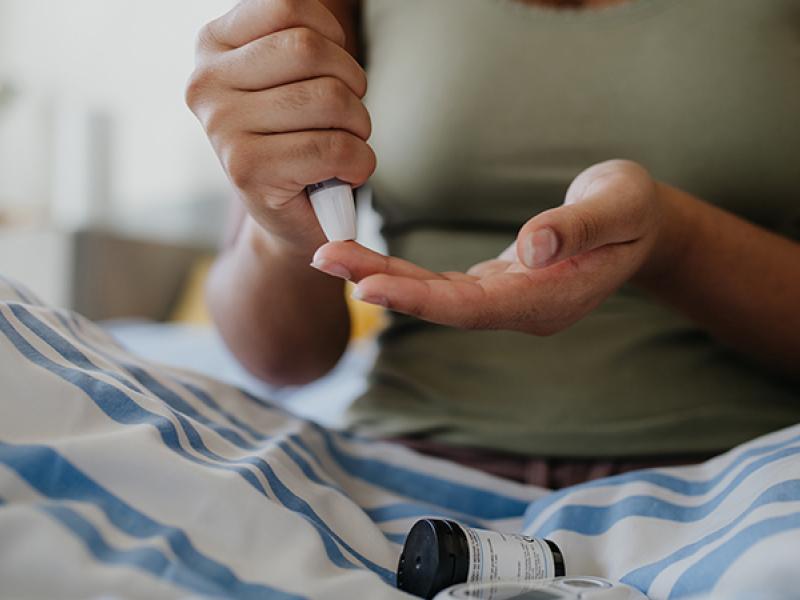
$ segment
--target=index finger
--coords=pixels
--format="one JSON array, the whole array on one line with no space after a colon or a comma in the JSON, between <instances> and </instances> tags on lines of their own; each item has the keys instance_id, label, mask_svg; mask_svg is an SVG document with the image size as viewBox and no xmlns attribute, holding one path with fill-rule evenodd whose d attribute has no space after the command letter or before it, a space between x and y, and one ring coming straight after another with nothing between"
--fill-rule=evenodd
<instances>
[{"instance_id":1,"label":"index finger","mask_svg":"<svg viewBox=\"0 0 800 600\"><path fill-rule=\"evenodd\" d=\"M383 255L366 248L354 242L332 242L323 246L316 252L312 266L322 271L335 276L347 275L347 279L357 283L367 277L378 274L382 274L417 279L447 279L444 275L429 270L402 259Z\"/></svg>"},{"instance_id":2,"label":"index finger","mask_svg":"<svg viewBox=\"0 0 800 600\"><path fill-rule=\"evenodd\" d=\"M318 0L241 0L231 11L208 24L206 30L208 35L204 37L212 44L228 49L239 48L261 38L286 29L301 27L311 28L338 45L345 47L346 36L343 28L336 17Z\"/></svg>"},{"instance_id":3,"label":"index finger","mask_svg":"<svg viewBox=\"0 0 800 600\"><path fill-rule=\"evenodd\" d=\"M360 282L353 294L354 298L368 303L382 306L388 309L441 325L470 329L493 329L498 325L495 307L489 300L486 289L477 281L437 279L432 280L382 274L368 276Z\"/></svg>"}]
</instances>

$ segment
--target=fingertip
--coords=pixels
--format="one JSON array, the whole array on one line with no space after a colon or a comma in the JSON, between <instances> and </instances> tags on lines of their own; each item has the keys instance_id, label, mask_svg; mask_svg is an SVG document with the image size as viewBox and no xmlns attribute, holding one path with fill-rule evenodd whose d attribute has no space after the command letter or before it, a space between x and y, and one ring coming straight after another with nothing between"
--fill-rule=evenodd
<instances>
[{"instance_id":1,"label":"fingertip","mask_svg":"<svg viewBox=\"0 0 800 600\"><path fill-rule=\"evenodd\" d=\"M320 260L332 260L343 256L350 251L349 248L357 243L350 241L335 241L333 242L328 242L321 246L316 252L313 259L316 262Z\"/></svg>"},{"instance_id":2,"label":"fingertip","mask_svg":"<svg viewBox=\"0 0 800 600\"><path fill-rule=\"evenodd\" d=\"M325 244L318 248L314 255L312 259L312 265L321 263L329 258L331 242Z\"/></svg>"},{"instance_id":3,"label":"fingertip","mask_svg":"<svg viewBox=\"0 0 800 600\"><path fill-rule=\"evenodd\" d=\"M353 291L351 295L355 300L369 304L379 306L385 308L389 308L390 304L388 298L384 295L375 291L370 291L358 285Z\"/></svg>"}]
</instances>

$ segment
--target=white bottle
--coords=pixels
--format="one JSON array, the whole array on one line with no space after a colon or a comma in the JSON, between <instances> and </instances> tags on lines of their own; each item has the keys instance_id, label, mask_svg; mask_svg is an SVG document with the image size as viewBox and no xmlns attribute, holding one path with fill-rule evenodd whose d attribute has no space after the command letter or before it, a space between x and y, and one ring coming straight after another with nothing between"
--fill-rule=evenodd
<instances>
[{"instance_id":1,"label":"white bottle","mask_svg":"<svg viewBox=\"0 0 800 600\"><path fill-rule=\"evenodd\" d=\"M332 179L316 184L307 187L307 192L315 213L324 232L329 241L342 241L355 240L357 235L355 202L352 187L347 183L336 179Z\"/></svg>"}]
</instances>

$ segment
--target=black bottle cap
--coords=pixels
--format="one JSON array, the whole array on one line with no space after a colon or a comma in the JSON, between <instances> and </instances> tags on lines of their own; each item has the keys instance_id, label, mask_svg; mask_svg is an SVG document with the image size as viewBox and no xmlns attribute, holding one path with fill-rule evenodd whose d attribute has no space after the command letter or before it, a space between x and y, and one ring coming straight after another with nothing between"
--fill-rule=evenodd
<instances>
[{"instance_id":1,"label":"black bottle cap","mask_svg":"<svg viewBox=\"0 0 800 600\"><path fill-rule=\"evenodd\" d=\"M469 568L469 550L466 535L461 527L456 522L434 519L426 519L418 522L413 526L406 540L400 559L397 575L397 588L421 598L431 599L439 592L453 585L466 582Z\"/></svg>"},{"instance_id":2,"label":"black bottle cap","mask_svg":"<svg viewBox=\"0 0 800 600\"><path fill-rule=\"evenodd\" d=\"M554 567L555 577L562 577L566 576L565 562L563 554L558 546L550 540L544 540L552 552L554 563Z\"/></svg>"}]
</instances>

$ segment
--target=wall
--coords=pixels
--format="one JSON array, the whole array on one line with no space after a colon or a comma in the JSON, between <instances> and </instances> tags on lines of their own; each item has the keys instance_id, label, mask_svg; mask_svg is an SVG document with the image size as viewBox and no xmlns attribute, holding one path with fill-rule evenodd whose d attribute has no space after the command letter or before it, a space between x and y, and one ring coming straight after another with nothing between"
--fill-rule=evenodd
<instances>
[{"instance_id":1,"label":"wall","mask_svg":"<svg viewBox=\"0 0 800 600\"><path fill-rule=\"evenodd\" d=\"M215 212L227 191L223 174L200 127L183 103L183 86L193 66L194 37L202 24L232 7L231 0L194 0L182 2L155 0L0 0L0 80L10 80L18 93L12 104L0 112L0 207L46 207L53 196L53 140L59 115L101 114L110 120L109 199L119 227L144 227L167 235L219 228ZM208 219L199 214L193 224L182 219L189 206L208 206Z\"/></svg>"}]
</instances>

